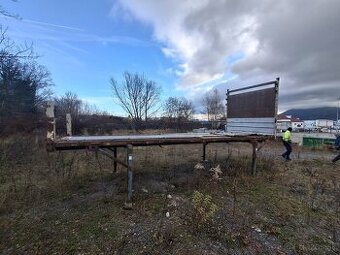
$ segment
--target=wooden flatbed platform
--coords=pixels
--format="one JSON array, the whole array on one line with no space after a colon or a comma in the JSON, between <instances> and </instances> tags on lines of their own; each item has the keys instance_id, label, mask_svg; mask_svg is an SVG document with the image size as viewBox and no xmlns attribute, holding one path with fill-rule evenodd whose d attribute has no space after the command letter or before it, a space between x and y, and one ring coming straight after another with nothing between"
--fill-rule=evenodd
<instances>
[{"instance_id":1,"label":"wooden flatbed platform","mask_svg":"<svg viewBox=\"0 0 340 255\"><path fill-rule=\"evenodd\" d=\"M100 148L125 147L129 145L134 146L172 145L179 144L198 144L219 143L240 142L255 143L262 142L268 138L267 136L249 135L233 135L222 133L213 134L205 133L176 133L174 134L148 135L136 135L114 136L74 136L58 138L53 140L49 140L47 144L47 148L49 151L60 150L71 150L93 148L95 147Z\"/></svg>"},{"instance_id":2,"label":"wooden flatbed platform","mask_svg":"<svg viewBox=\"0 0 340 255\"><path fill-rule=\"evenodd\" d=\"M213 134L207 133L177 133L173 134L149 135L136 135L114 136L71 136L51 139L47 139L47 150L50 151L75 150L87 149L99 152L113 160L114 164L114 172L117 168L117 163L127 168L128 195L127 204L129 208L132 204L131 202L133 190L133 146L157 146L183 144L202 144L202 160L206 161L206 145L213 143L222 143L241 142L251 144L253 149L252 158L252 173L256 174L256 153L258 149L258 144L263 142L269 138L268 136L250 135L237 135L222 133ZM126 161L120 160L117 156L117 148L120 147L126 148Z\"/></svg>"}]
</instances>

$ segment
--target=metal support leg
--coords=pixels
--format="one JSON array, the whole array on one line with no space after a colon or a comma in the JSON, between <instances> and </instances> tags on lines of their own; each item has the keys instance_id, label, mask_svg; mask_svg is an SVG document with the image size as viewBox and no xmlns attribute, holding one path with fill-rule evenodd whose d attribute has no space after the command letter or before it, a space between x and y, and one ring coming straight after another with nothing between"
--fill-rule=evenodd
<instances>
[{"instance_id":1,"label":"metal support leg","mask_svg":"<svg viewBox=\"0 0 340 255\"><path fill-rule=\"evenodd\" d=\"M132 145L128 145L127 148L127 166L128 190L128 194L127 201L125 204L124 208L128 209L132 209L132 205L133 185L133 147Z\"/></svg>"},{"instance_id":2,"label":"metal support leg","mask_svg":"<svg viewBox=\"0 0 340 255\"><path fill-rule=\"evenodd\" d=\"M114 158L117 158L117 147L114 147L113 150ZM116 174L117 170L117 163L118 162L114 161L114 171Z\"/></svg>"},{"instance_id":3,"label":"metal support leg","mask_svg":"<svg viewBox=\"0 0 340 255\"><path fill-rule=\"evenodd\" d=\"M202 160L203 162L206 161L206 144L207 143L203 142L203 149Z\"/></svg>"},{"instance_id":4,"label":"metal support leg","mask_svg":"<svg viewBox=\"0 0 340 255\"><path fill-rule=\"evenodd\" d=\"M255 175L256 173L256 166L257 150L257 142L253 142L252 145L252 150L253 148L252 153L252 175Z\"/></svg>"},{"instance_id":5,"label":"metal support leg","mask_svg":"<svg viewBox=\"0 0 340 255\"><path fill-rule=\"evenodd\" d=\"M111 152L111 148L110 150L106 150L102 148L98 148L98 151L102 153L104 155L108 157L114 161L115 162L127 168L128 166L125 162L120 160L112 155Z\"/></svg>"}]
</instances>

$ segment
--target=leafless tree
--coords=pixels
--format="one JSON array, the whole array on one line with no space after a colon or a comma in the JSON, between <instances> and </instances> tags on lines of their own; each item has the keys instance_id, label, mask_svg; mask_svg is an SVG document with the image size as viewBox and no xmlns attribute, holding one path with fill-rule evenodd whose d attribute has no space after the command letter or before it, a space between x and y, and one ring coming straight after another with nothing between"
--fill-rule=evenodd
<instances>
[{"instance_id":1,"label":"leafless tree","mask_svg":"<svg viewBox=\"0 0 340 255\"><path fill-rule=\"evenodd\" d=\"M43 105L46 101L48 99L52 96L52 92L49 87L53 84L50 73L45 66L40 65L35 62L31 62L25 64L22 71L23 75L23 80L25 83L26 87L29 87L30 95L34 100L33 106L36 107Z\"/></svg>"},{"instance_id":2,"label":"leafless tree","mask_svg":"<svg viewBox=\"0 0 340 255\"><path fill-rule=\"evenodd\" d=\"M169 97L165 102L163 107L164 111L164 115L171 120L177 118L178 115L179 117L179 111L178 113L179 107L179 99L175 97Z\"/></svg>"},{"instance_id":3,"label":"leafless tree","mask_svg":"<svg viewBox=\"0 0 340 255\"><path fill-rule=\"evenodd\" d=\"M108 116L109 114L105 112L101 111L94 105L90 104L78 97L76 93L69 91L63 95L59 97L53 98L56 106L57 126L58 133L63 133L67 131L65 130L66 124L66 114L71 114L72 124L72 134L78 134L82 133L86 129L92 129L94 128L99 131L96 127L97 124L101 125L95 117L102 116Z\"/></svg>"},{"instance_id":4,"label":"leafless tree","mask_svg":"<svg viewBox=\"0 0 340 255\"><path fill-rule=\"evenodd\" d=\"M109 113L105 111L101 111L97 106L93 104L89 104L88 102L82 101L82 105L80 114L83 115L100 115L104 116L104 115L108 116L109 114Z\"/></svg>"},{"instance_id":5,"label":"leafless tree","mask_svg":"<svg viewBox=\"0 0 340 255\"><path fill-rule=\"evenodd\" d=\"M159 109L157 106L160 100L161 89L160 88L154 81L146 81L145 85L144 96L144 117L146 122L148 121L148 117L151 116L156 113Z\"/></svg>"},{"instance_id":6,"label":"leafless tree","mask_svg":"<svg viewBox=\"0 0 340 255\"><path fill-rule=\"evenodd\" d=\"M37 56L33 54L33 50L32 46L18 46L6 36L6 30L3 30L0 26L0 116L12 116L16 114L34 113L40 105L41 106L51 95L49 88L52 84L50 74L45 67L39 65L36 61Z\"/></svg>"},{"instance_id":7,"label":"leafless tree","mask_svg":"<svg viewBox=\"0 0 340 255\"><path fill-rule=\"evenodd\" d=\"M204 113L206 113L208 117L208 120L211 124L212 128L217 128L217 120L224 116L225 108L223 103L222 102L222 98L219 93L217 89L214 89L214 90L207 93L203 98Z\"/></svg>"},{"instance_id":8,"label":"leafless tree","mask_svg":"<svg viewBox=\"0 0 340 255\"><path fill-rule=\"evenodd\" d=\"M115 100L122 108L128 115L132 120L135 128L139 129L141 122L143 118L147 121L148 117L152 114L160 99L160 87L157 86L155 82L147 79L144 76L137 73L131 73L127 71L123 73L123 81L119 83L113 78L110 79L113 95Z\"/></svg>"},{"instance_id":9,"label":"leafless tree","mask_svg":"<svg viewBox=\"0 0 340 255\"><path fill-rule=\"evenodd\" d=\"M4 9L2 5L0 5L0 14L4 16L18 19L20 18L19 15L8 12L5 8ZM10 0L13 2L17 2L17 0Z\"/></svg>"},{"instance_id":10,"label":"leafless tree","mask_svg":"<svg viewBox=\"0 0 340 255\"><path fill-rule=\"evenodd\" d=\"M83 102L82 101L75 93L68 91L63 95L54 99L56 107L57 123L57 127L58 133L62 133L66 131L67 130L64 130L66 126L66 114L71 114L72 124L72 133L79 133L81 129L80 120L80 116Z\"/></svg>"},{"instance_id":11,"label":"leafless tree","mask_svg":"<svg viewBox=\"0 0 340 255\"><path fill-rule=\"evenodd\" d=\"M180 118L182 118L186 120L189 120L191 118L194 111L194 108L192 102L184 98L181 98L179 104Z\"/></svg>"},{"instance_id":12,"label":"leafless tree","mask_svg":"<svg viewBox=\"0 0 340 255\"><path fill-rule=\"evenodd\" d=\"M33 43L29 44L25 42L24 44L17 44L7 36L7 28L4 28L1 24L0 27L0 62L5 61L10 58L22 61L26 60L33 61L31 60L35 60L39 57L34 53L33 47Z\"/></svg>"},{"instance_id":13,"label":"leafless tree","mask_svg":"<svg viewBox=\"0 0 340 255\"><path fill-rule=\"evenodd\" d=\"M77 119L79 116L81 112L83 102L82 101L75 93L68 91L63 96L55 98L57 113L59 116L63 116L64 118L67 113L71 113L72 119Z\"/></svg>"},{"instance_id":14,"label":"leafless tree","mask_svg":"<svg viewBox=\"0 0 340 255\"><path fill-rule=\"evenodd\" d=\"M184 98L169 97L165 102L163 108L165 116L168 117L170 124L176 123L177 130L179 128L180 128L182 122L184 121L188 121L191 117L194 111L193 103Z\"/></svg>"}]
</instances>

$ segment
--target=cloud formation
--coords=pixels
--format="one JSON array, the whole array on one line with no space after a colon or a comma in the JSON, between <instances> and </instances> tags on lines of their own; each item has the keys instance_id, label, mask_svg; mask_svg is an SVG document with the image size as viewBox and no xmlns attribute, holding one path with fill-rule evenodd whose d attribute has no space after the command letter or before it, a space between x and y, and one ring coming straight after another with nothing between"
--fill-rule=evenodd
<instances>
[{"instance_id":1,"label":"cloud formation","mask_svg":"<svg viewBox=\"0 0 340 255\"><path fill-rule=\"evenodd\" d=\"M281 77L280 100L280 109L286 109L296 107L311 107L327 105L336 105L336 101L340 94L340 74L339 69L340 49L339 45L340 37L339 29L340 25L340 16L337 12L340 8L340 1L334 0L323 1L319 0L279 0L274 2L267 0L260 1L252 0L167 0L159 1L137 0L119 0L119 9L124 10L125 14L152 27L154 34L154 39L162 44L163 53L174 61L177 65L176 73L180 76L180 87L198 91L209 81L227 79L232 76L236 77L233 81L218 85L219 88L225 88L270 80ZM236 55L242 56L237 59Z\"/></svg>"},{"instance_id":2,"label":"cloud formation","mask_svg":"<svg viewBox=\"0 0 340 255\"><path fill-rule=\"evenodd\" d=\"M53 48L60 53L65 51L64 49L86 53L88 52L77 45L80 43L96 43L104 45L109 44L124 44L132 46L145 47L153 47L154 45L149 42L140 40L136 38L127 36L118 36L114 35L105 37L92 33L90 33L81 28L33 20L25 19L17 19L10 17L0 16L0 20L5 27L11 25L15 26L17 28L6 32L12 37L23 41L23 42L27 41L36 42L43 45L50 50ZM58 45L55 47L52 45Z\"/></svg>"}]
</instances>

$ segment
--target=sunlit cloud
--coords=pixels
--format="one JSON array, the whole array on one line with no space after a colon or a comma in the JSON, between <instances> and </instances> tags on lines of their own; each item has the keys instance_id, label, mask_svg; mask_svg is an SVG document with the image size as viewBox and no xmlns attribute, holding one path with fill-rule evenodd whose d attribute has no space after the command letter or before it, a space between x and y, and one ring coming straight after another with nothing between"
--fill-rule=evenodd
<instances>
[{"instance_id":1,"label":"sunlit cloud","mask_svg":"<svg viewBox=\"0 0 340 255\"><path fill-rule=\"evenodd\" d=\"M120 10L130 17L148 26L152 27L154 40L162 44L162 51L165 56L172 60L175 66L168 70L180 78L176 89L184 90L191 94L198 93L210 87L210 82L221 79L228 73L233 74L233 81L217 85L225 88L272 80L279 76L281 77L280 100L281 107L288 107L292 102L292 94L297 94L295 105L306 106L313 102L313 106L328 104L333 104L339 95L340 74L338 70L340 55L339 41L340 37L338 30L340 26L340 17L338 13L340 2L335 0L323 1L313 0L309 1L281 0L275 2L269 1L241 0L207 0L203 1L185 0L166 0L162 1L132 0L119 0L118 4ZM237 56L234 62L227 60ZM117 8L117 2L113 8Z\"/></svg>"}]
</instances>

